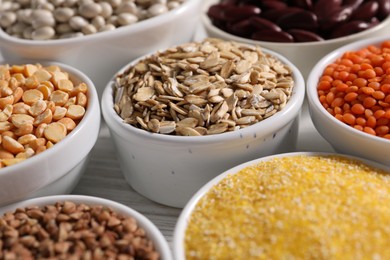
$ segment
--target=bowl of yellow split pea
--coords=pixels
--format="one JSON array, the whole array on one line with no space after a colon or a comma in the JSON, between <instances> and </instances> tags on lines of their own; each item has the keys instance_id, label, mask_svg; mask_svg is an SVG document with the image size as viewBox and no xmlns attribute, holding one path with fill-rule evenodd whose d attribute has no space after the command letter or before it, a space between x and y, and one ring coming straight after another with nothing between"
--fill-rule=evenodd
<instances>
[{"instance_id":1,"label":"bowl of yellow split pea","mask_svg":"<svg viewBox=\"0 0 390 260\"><path fill-rule=\"evenodd\" d=\"M0 206L34 197L70 193L79 181L86 168L89 158L89 154L97 140L100 127L100 109L98 95L93 83L84 73L68 65L56 62L44 62L40 63L32 63L4 64L0 65L1 83L0 114L1 120L0 127Z\"/></svg>"}]
</instances>

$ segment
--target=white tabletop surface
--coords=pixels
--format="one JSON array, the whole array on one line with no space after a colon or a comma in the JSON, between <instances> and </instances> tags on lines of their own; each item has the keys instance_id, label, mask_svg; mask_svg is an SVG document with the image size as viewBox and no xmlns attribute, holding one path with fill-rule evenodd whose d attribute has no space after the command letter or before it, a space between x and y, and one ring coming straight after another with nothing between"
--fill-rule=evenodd
<instances>
[{"instance_id":1,"label":"white tabletop surface","mask_svg":"<svg viewBox=\"0 0 390 260\"><path fill-rule=\"evenodd\" d=\"M114 146L107 127L103 122L98 140L91 153L91 157L85 173L74 190L73 194L101 197L119 202L128 206L143 214L153 222L160 230L171 246L174 228L181 211L181 209L164 206L149 200L135 192L127 183L122 175ZM314 127L308 113L306 101L301 113L299 128L297 151L315 151L332 152L333 150L329 144L321 137ZM203 28L199 27L194 38L198 41L206 35Z\"/></svg>"}]
</instances>

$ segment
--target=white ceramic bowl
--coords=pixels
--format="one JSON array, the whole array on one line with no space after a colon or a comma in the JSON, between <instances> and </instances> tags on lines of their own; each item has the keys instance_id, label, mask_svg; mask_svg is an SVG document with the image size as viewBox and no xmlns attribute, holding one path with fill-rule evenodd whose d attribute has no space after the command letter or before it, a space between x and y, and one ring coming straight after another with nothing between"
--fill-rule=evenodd
<instances>
[{"instance_id":1,"label":"white ceramic bowl","mask_svg":"<svg viewBox=\"0 0 390 260\"><path fill-rule=\"evenodd\" d=\"M331 63L347 51L355 51L371 44L375 45L390 39L387 35L386 37L379 37L358 41L339 48L333 51L321 59L313 68L309 75L307 82L307 96L311 118L317 130L333 147L337 151L341 153L349 154L377 161L386 165L390 165L390 140L383 138L370 135L360 131L348 125L341 122L331 115L320 103L317 92L317 86L320 76L327 65Z\"/></svg>"},{"instance_id":2,"label":"white ceramic bowl","mask_svg":"<svg viewBox=\"0 0 390 260\"><path fill-rule=\"evenodd\" d=\"M0 29L0 50L5 60L15 63L26 59L58 61L71 65L87 74L95 84L99 95L100 96L104 88L114 73L131 60L148 53L177 44L191 40L199 21L200 7L202 1L196 0L186 0L181 6L166 13L137 23L129 26L120 27L114 30L75 38L43 41L20 39L10 36Z\"/></svg>"},{"instance_id":3,"label":"white ceramic bowl","mask_svg":"<svg viewBox=\"0 0 390 260\"><path fill-rule=\"evenodd\" d=\"M114 201L102 198L89 196L75 195L60 195L56 196L52 196L40 197L20 202L0 208L0 216L7 212L11 212L18 208L22 208L30 206L39 206L52 205L58 202L70 201L74 203L80 204L82 203L88 205L99 205L111 208L115 212L122 215L127 216L134 218L139 226L145 230L148 238L153 242L156 249L160 254L161 259L168 260L172 260L172 255L168 245L168 243L158 228L145 216L140 213L129 207Z\"/></svg>"},{"instance_id":4,"label":"white ceramic bowl","mask_svg":"<svg viewBox=\"0 0 390 260\"><path fill-rule=\"evenodd\" d=\"M214 37L241 42L256 44L268 49L273 50L285 56L299 68L304 78L307 78L310 71L316 62L320 60L323 56L333 50L346 44L357 40L369 38L371 37L385 35L390 33L390 17L389 17L376 26L370 29L344 37L318 42L290 43L269 42L263 41L257 41L233 35L222 30L213 25L210 19L207 15L207 11L211 5L221 2L218 0L204 0L204 4L202 9L201 20L205 28L207 33L210 37Z\"/></svg>"},{"instance_id":5,"label":"white ceramic bowl","mask_svg":"<svg viewBox=\"0 0 390 260\"><path fill-rule=\"evenodd\" d=\"M303 155L310 156L337 155L346 158L356 159L376 168L382 169L390 173L390 168L380 164L360 158L347 155L338 154L332 153L310 152L291 152L293 153L278 154L260 158L250 161L244 163L236 166L222 173L210 181L198 190L195 195L191 198L182 211L175 227L173 241L173 254L176 259L185 259L185 252L184 245L185 233L192 213L195 207L199 201L212 187L216 185L229 175L238 173L242 170L250 166L256 165L262 162L269 161L275 158L280 158Z\"/></svg>"},{"instance_id":6,"label":"white ceramic bowl","mask_svg":"<svg viewBox=\"0 0 390 260\"><path fill-rule=\"evenodd\" d=\"M62 70L68 72L73 82L85 82L88 87L88 103L84 117L74 129L62 140L49 149L39 154L33 156L19 163L0 169L0 205L4 205L25 199L38 196L68 193L72 191L82 175L86 167L88 160L88 155L96 142L99 134L101 116L98 96L94 84L85 74L70 66L56 62L41 62L42 65L47 65L54 64L60 66Z\"/></svg>"},{"instance_id":7,"label":"white ceramic bowl","mask_svg":"<svg viewBox=\"0 0 390 260\"><path fill-rule=\"evenodd\" d=\"M201 136L174 136L152 133L124 123L122 118L114 111L113 88L114 80L108 84L103 94L101 103L103 116L108 126L115 145L122 171L127 181L137 192L154 201L174 207L183 207L193 194L205 183L223 171L233 166L257 157L281 152L294 150L297 138L298 119L305 94L303 77L299 71L290 61L278 54L271 51L263 50L265 52L272 54L290 67L295 81L295 87L289 101L283 109L267 119L246 128L217 135ZM119 74L137 60L123 67Z\"/></svg>"}]
</instances>

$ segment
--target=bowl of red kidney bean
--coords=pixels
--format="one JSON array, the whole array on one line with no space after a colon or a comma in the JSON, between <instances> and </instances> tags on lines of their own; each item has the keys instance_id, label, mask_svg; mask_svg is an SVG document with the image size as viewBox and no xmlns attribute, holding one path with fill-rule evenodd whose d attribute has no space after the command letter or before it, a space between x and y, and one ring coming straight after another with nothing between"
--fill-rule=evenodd
<instances>
[{"instance_id":1,"label":"bowl of red kidney bean","mask_svg":"<svg viewBox=\"0 0 390 260\"><path fill-rule=\"evenodd\" d=\"M314 64L323 56L334 49L351 42L361 39L382 35L390 32L390 0L264 0L260 1L252 0L206 0L203 9L202 20L208 36L244 42L252 44L258 44L264 47L278 52L287 57L301 69L302 74L306 76Z\"/></svg>"}]
</instances>

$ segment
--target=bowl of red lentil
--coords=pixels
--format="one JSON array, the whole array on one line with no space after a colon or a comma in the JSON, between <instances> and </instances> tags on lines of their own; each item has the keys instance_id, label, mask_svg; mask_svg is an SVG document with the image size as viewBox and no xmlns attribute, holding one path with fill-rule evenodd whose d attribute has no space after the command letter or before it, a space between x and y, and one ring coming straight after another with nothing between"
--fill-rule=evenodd
<instances>
[{"instance_id":1,"label":"bowl of red lentil","mask_svg":"<svg viewBox=\"0 0 390 260\"><path fill-rule=\"evenodd\" d=\"M0 231L1 235L0 240L0 259L38 259L42 258L61 259L144 259L157 260L161 259L168 260L173 259L167 242L157 227L145 216L133 209L121 203L98 197L75 195L59 195L34 198L0 208Z\"/></svg>"},{"instance_id":2,"label":"bowl of red lentil","mask_svg":"<svg viewBox=\"0 0 390 260\"><path fill-rule=\"evenodd\" d=\"M129 61L147 53L176 44L192 40L199 18L201 0L134 1L116 0L105 1L99 0L77 1L73 0L59 1L51 1L43 0L38 3L34 0L19 2L11 0L3 0L0 9L0 50L7 61L15 63L28 59L40 61L48 60L57 61L71 65L87 74L96 86L99 96L112 75Z\"/></svg>"},{"instance_id":3,"label":"bowl of red lentil","mask_svg":"<svg viewBox=\"0 0 390 260\"><path fill-rule=\"evenodd\" d=\"M313 68L307 82L307 95L311 117L316 128L323 137L339 152L358 156L380 162L386 165L390 165L390 161L388 155L390 151L390 64L390 41L388 37L378 37L359 41L347 45L335 50L324 57Z\"/></svg>"},{"instance_id":4,"label":"bowl of red lentil","mask_svg":"<svg viewBox=\"0 0 390 260\"><path fill-rule=\"evenodd\" d=\"M390 256L390 251L387 246L390 241L390 232L387 226L390 209L390 168L378 163L354 156L331 153L295 152L260 158L240 165L226 171L203 186L191 199L181 213L174 231L173 250L175 259L271 259L298 258L329 259L369 257L375 256L386 259Z\"/></svg>"},{"instance_id":5,"label":"bowl of red lentil","mask_svg":"<svg viewBox=\"0 0 390 260\"><path fill-rule=\"evenodd\" d=\"M269 1L225 0L205 0L203 7L201 17L202 22L209 37L218 37L224 39L256 44L277 52L289 58L301 71L306 79L313 65L329 52L346 44L362 39L383 35L390 32L389 1L331 1L323 0L315 1L311 0L305 1Z\"/></svg>"},{"instance_id":6,"label":"bowl of red lentil","mask_svg":"<svg viewBox=\"0 0 390 260\"><path fill-rule=\"evenodd\" d=\"M305 92L303 77L297 68L283 56L256 46L216 39L205 39L199 42L190 42L144 56L137 60L131 62L115 75L104 91L102 101L102 113L109 129L117 152L123 175L127 181L137 192L154 201L174 207L182 207L199 188L218 174L231 167L259 156L294 150L297 139L298 119Z\"/></svg>"},{"instance_id":7,"label":"bowl of red lentil","mask_svg":"<svg viewBox=\"0 0 390 260\"><path fill-rule=\"evenodd\" d=\"M5 63L0 66L2 96L0 100L1 116L0 129L1 142L0 149L0 205L5 205L14 202L37 196L61 194L71 192L81 177L87 165L89 154L97 140L100 127L100 110L99 101L95 87L91 80L83 73L72 67L61 63L53 62L9 64Z\"/></svg>"}]
</instances>

